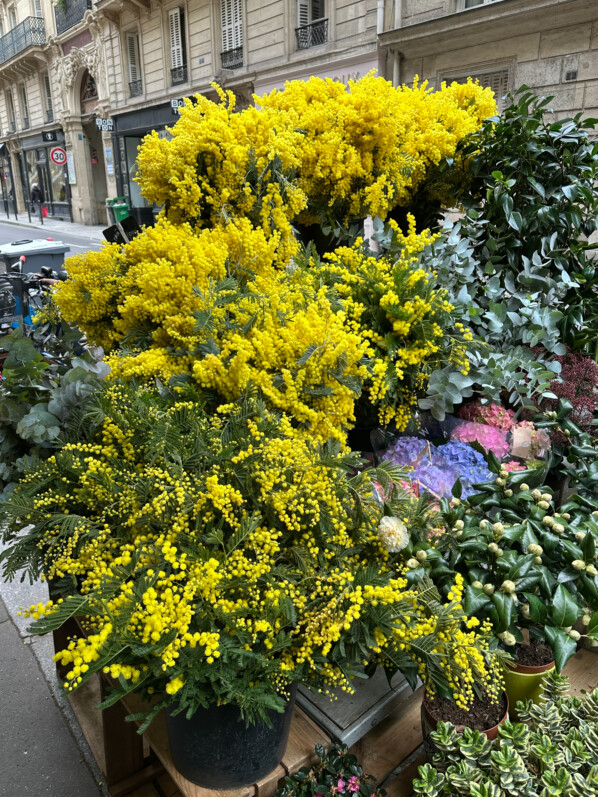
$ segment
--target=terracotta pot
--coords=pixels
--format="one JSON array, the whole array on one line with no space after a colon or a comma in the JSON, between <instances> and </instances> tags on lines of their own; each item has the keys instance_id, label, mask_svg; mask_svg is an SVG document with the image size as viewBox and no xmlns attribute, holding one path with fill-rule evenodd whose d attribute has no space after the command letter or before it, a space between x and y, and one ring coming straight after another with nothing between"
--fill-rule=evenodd
<instances>
[{"instance_id":1,"label":"terracotta pot","mask_svg":"<svg viewBox=\"0 0 598 797\"><path fill-rule=\"evenodd\" d=\"M511 715L513 719L517 720L519 716L516 710L516 703L521 700L530 700L538 704L541 693L544 677L555 668L555 662L553 661L547 664L534 666L520 664L515 662L509 663L504 673L505 687L511 708Z\"/></svg>"},{"instance_id":2,"label":"terracotta pot","mask_svg":"<svg viewBox=\"0 0 598 797\"><path fill-rule=\"evenodd\" d=\"M425 698L425 691L422 701L421 714L422 730L424 747L428 760L431 761L437 749L431 737L431 733L436 730L438 724L441 720L434 715L433 708ZM491 741L497 737L498 733L498 728L509 718L509 697L507 693L503 693L506 703L506 709L499 723L492 727L481 731Z\"/></svg>"}]
</instances>

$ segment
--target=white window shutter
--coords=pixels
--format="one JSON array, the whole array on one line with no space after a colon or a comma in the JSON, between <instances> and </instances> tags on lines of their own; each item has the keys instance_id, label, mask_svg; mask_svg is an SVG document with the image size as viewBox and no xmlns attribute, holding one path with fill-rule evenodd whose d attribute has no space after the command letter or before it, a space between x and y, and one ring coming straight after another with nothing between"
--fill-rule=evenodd
<instances>
[{"instance_id":1,"label":"white window shutter","mask_svg":"<svg viewBox=\"0 0 598 797\"><path fill-rule=\"evenodd\" d=\"M171 68L175 69L183 66L183 49L182 36L181 13L179 8L169 10L169 25L170 37L171 59Z\"/></svg>"},{"instance_id":2,"label":"white window shutter","mask_svg":"<svg viewBox=\"0 0 598 797\"><path fill-rule=\"evenodd\" d=\"M51 88L49 77L48 73L44 73L44 89L46 109L48 111L53 111L53 106Z\"/></svg>"},{"instance_id":3,"label":"white window shutter","mask_svg":"<svg viewBox=\"0 0 598 797\"><path fill-rule=\"evenodd\" d=\"M297 26L302 27L308 25L310 21L310 13L309 0L297 0Z\"/></svg>"},{"instance_id":4,"label":"white window shutter","mask_svg":"<svg viewBox=\"0 0 598 797\"><path fill-rule=\"evenodd\" d=\"M233 49L237 48L242 46L242 15L241 0L233 0Z\"/></svg>"},{"instance_id":5,"label":"white window shutter","mask_svg":"<svg viewBox=\"0 0 598 797\"><path fill-rule=\"evenodd\" d=\"M221 0L221 16L222 38L222 51L227 52L233 49L233 0Z\"/></svg>"},{"instance_id":6,"label":"white window shutter","mask_svg":"<svg viewBox=\"0 0 598 797\"><path fill-rule=\"evenodd\" d=\"M128 66L129 78L129 83L137 82L140 78L139 60L138 51L138 38L137 34L133 32L126 33L126 42Z\"/></svg>"},{"instance_id":7,"label":"white window shutter","mask_svg":"<svg viewBox=\"0 0 598 797\"><path fill-rule=\"evenodd\" d=\"M42 17L42 11L41 0L33 0L34 14L35 17Z\"/></svg>"}]
</instances>

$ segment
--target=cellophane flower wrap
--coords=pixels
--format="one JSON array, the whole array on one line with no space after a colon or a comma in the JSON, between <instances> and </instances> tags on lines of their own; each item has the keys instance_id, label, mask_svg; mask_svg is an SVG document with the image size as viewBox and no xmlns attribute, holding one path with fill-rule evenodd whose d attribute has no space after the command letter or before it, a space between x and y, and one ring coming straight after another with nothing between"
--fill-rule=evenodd
<instances>
[{"instance_id":1,"label":"cellophane flower wrap","mask_svg":"<svg viewBox=\"0 0 598 797\"><path fill-rule=\"evenodd\" d=\"M18 524L17 512L32 526L12 547L7 568L13 572L26 561L31 575L50 578L64 597L32 608L37 632L49 631L71 616L80 616L86 633L55 656L67 669L65 688L74 690L101 669L117 680L117 694L132 690L161 696L149 715L172 701L188 711L217 702L237 704L249 719L264 718L268 709L283 707L290 683L301 681L318 689L349 688L349 679L370 658L391 656L394 662L407 663L465 704L471 697L473 679L490 679L482 638L463 614L458 583L450 602L443 605L429 591L410 588L377 534L383 511L374 499L369 475L346 477L355 460L341 455L334 446L320 451L283 416L275 416L254 398L210 413L194 393L160 396L155 390L115 384L98 397L84 418L88 439L67 445L28 476L16 490L8 526Z\"/></svg>"}]
</instances>

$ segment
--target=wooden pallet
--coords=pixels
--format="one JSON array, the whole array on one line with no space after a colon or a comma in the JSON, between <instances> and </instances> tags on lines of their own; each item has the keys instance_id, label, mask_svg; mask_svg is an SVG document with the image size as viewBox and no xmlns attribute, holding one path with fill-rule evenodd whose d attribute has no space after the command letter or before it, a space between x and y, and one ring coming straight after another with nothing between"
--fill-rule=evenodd
<instances>
[{"instance_id":1,"label":"wooden pallet","mask_svg":"<svg viewBox=\"0 0 598 797\"><path fill-rule=\"evenodd\" d=\"M102 713L94 708L100 701L102 687L98 678L76 692L69 698L97 762L106 776L111 797L122 797L126 794L132 797L271 797L282 779L314 759L314 746L319 743L326 745L330 740L300 708L295 709L286 753L279 767L260 782L243 789L224 791L212 791L190 783L177 772L172 762L168 745L164 718L160 714L142 737L135 733L133 724L124 722L124 715L139 712L143 706L139 698L127 695L125 703ZM388 797L409 797L412 793L411 783L419 765L424 762L420 718L421 689L400 702L394 711L351 748L366 772L372 775L388 791ZM598 655L583 649L567 665L564 673L570 677L573 694L580 694L598 687Z\"/></svg>"}]
</instances>

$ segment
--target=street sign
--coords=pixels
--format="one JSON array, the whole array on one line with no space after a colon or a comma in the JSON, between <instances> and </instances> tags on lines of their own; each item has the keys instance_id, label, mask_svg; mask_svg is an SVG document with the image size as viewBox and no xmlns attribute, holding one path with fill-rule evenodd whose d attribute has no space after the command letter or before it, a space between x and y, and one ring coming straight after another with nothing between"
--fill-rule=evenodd
<instances>
[{"instance_id":1,"label":"street sign","mask_svg":"<svg viewBox=\"0 0 598 797\"><path fill-rule=\"evenodd\" d=\"M55 131L42 131L42 137L43 141L48 142L56 142L57 140L57 132Z\"/></svg>"},{"instance_id":2,"label":"street sign","mask_svg":"<svg viewBox=\"0 0 598 797\"><path fill-rule=\"evenodd\" d=\"M50 157L53 162L58 165L65 165L67 158L67 153L63 148L59 147L54 147L50 152Z\"/></svg>"},{"instance_id":3,"label":"street sign","mask_svg":"<svg viewBox=\"0 0 598 797\"><path fill-rule=\"evenodd\" d=\"M176 99L171 99L170 103L171 107L171 110L174 115L180 115L180 107L184 107L185 103L184 98L178 98Z\"/></svg>"},{"instance_id":4,"label":"street sign","mask_svg":"<svg viewBox=\"0 0 598 797\"><path fill-rule=\"evenodd\" d=\"M113 132L115 128L114 127L114 120L111 118L102 118L96 117L95 121L97 129L103 132Z\"/></svg>"}]
</instances>

